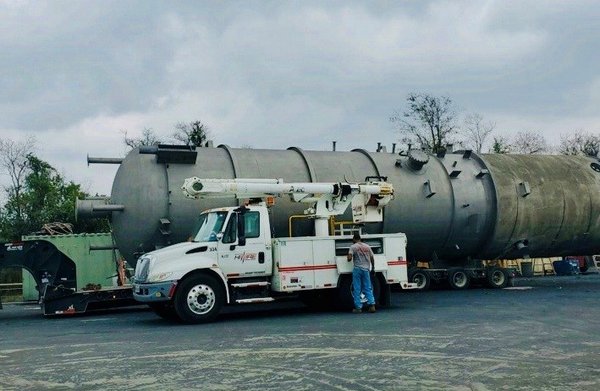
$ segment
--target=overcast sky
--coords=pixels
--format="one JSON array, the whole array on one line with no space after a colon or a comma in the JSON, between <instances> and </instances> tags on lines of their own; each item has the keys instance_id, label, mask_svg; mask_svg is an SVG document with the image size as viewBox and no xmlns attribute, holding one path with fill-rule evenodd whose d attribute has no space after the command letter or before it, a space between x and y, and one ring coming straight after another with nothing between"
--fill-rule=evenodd
<instances>
[{"instance_id":1,"label":"overcast sky","mask_svg":"<svg viewBox=\"0 0 600 391\"><path fill-rule=\"evenodd\" d=\"M19 140L32 135L37 138L38 154L70 178L83 184L90 192L109 193L115 168L96 165L86 167L86 156L120 157L125 154L122 129L135 136L146 126L167 137L177 122L200 120L210 128L216 144L270 148L331 149L331 140L337 140L339 149L365 148L372 151L379 140L389 146L400 138L388 118L404 107L407 93L418 92L450 96L463 112L476 112L497 124L497 133L510 135L522 130L540 131L550 143L558 144L560 136L578 129L600 133L600 1L259 1L220 2L180 1L0 1L0 137Z\"/></svg>"}]
</instances>

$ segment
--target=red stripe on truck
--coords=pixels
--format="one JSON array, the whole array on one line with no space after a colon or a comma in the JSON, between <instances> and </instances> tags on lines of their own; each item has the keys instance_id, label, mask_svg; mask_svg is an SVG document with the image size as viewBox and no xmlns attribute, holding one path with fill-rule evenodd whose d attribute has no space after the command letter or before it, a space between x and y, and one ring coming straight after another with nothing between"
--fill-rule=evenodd
<instances>
[{"instance_id":1,"label":"red stripe on truck","mask_svg":"<svg viewBox=\"0 0 600 391\"><path fill-rule=\"evenodd\" d=\"M279 271L282 272L308 271L317 270L337 269L337 264L329 264L327 265L316 265L302 266L282 267L278 267Z\"/></svg>"},{"instance_id":2,"label":"red stripe on truck","mask_svg":"<svg viewBox=\"0 0 600 391\"><path fill-rule=\"evenodd\" d=\"M395 266L408 265L408 262L405 260L400 260L396 261L389 261L386 263L390 266Z\"/></svg>"}]
</instances>

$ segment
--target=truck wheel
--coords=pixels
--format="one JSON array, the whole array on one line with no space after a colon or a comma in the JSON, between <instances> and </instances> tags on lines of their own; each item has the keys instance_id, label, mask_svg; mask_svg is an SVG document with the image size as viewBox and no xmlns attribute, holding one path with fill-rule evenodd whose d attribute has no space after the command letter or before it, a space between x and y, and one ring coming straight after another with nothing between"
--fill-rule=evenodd
<instances>
[{"instance_id":1,"label":"truck wheel","mask_svg":"<svg viewBox=\"0 0 600 391\"><path fill-rule=\"evenodd\" d=\"M502 269L497 267L493 267L488 270L487 275L487 283L490 288L500 289L504 288L508 285L509 279L506 271Z\"/></svg>"},{"instance_id":2,"label":"truck wheel","mask_svg":"<svg viewBox=\"0 0 600 391\"><path fill-rule=\"evenodd\" d=\"M185 323L204 323L212 321L216 318L224 302L224 292L221 284L212 277L207 275L194 275L185 279L178 287L174 302L175 311L180 320Z\"/></svg>"},{"instance_id":3,"label":"truck wheel","mask_svg":"<svg viewBox=\"0 0 600 391\"><path fill-rule=\"evenodd\" d=\"M470 283L470 279L468 275L464 269L460 268L452 268L448 270L448 281L451 287L458 290L464 289L468 288Z\"/></svg>"},{"instance_id":4,"label":"truck wheel","mask_svg":"<svg viewBox=\"0 0 600 391\"><path fill-rule=\"evenodd\" d=\"M429 288L431 281L429 274L425 271L420 269L415 269L409 272L409 282L417 284L416 290L426 290Z\"/></svg>"},{"instance_id":5,"label":"truck wheel","mask_svg":"<svg viewBox=\"0 0 600 391\"><path fill-rule=\"evenodd\" d=\"M341 279L340 283L337 289L338 291L338 299L336 305L340 310L349 310L354 307L354 303L352 291L353 286L352 279L352 275L343 275ZM376 275L371 275L371 281L373 290L373 294L376 301L376 304L380 304L380 300L381 288L379 280ZM366 304L366 298L363 297L364 304Z\"/></svg>"},{"instance_id":6,"label":"truck wheel","mask_svg":"<svg viewBox=\"0 0 600 391\"><path fill-rule=\"evenodd\" d=\"M178 319L178 317L172 302L166 302L162 303L155 303L149 304L150 308L160 317L167 320L174 320Z\"/></svg>"}]
</instances>

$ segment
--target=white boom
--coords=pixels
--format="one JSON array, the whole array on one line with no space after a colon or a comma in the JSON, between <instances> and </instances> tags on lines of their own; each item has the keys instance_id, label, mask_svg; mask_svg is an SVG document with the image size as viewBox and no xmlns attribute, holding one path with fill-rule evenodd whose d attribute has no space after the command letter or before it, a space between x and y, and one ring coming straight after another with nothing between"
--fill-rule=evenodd
<instances>
[{"instance_id":1,"label":"white boom","mask_svg":"<svg viewBox=\"0 0 600 391\"><path fill-rule=\"evenodd\" d=\"M311 208L307 209L304 213L316 216L315 228L317 236L326 235L328 231L327 219L331 216L343 214L349 205L352 204L353 221L357 223L382 221L382 209L393 197L394 190L390 183L379 181L360 183L286 183L281 179L204 179L194 177L185 179L182 189L184 194L190 198L202 198L225 197L233 195L239 198L260 198L268 196L279 196L285 194L289 195L292 201L312 204Z\"/></svg>"}]
</instances>

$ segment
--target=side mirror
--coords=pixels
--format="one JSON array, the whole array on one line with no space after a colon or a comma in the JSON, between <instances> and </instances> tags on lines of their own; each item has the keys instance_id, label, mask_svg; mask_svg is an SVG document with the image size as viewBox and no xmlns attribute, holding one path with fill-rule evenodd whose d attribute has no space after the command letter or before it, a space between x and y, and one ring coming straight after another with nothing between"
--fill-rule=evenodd
<instances>
[{"instance_id":1,"label":"side mirror","mask_svg":"<svg viewBox=\"0 0 600 391\"><path fill-rule=\"evenodd\" d=\"M245 246L246 242L245 233L245 223L244 218L242 214L239 215L237 227L238 233L238 245L241 246Z\"/></svg>"},{"instance_id":2,"label":"side mirror","mask_svg":"<svg viewBox=\"0 0 600 391\"><path fill-rule=\"evenodd\" d=\"M224 236L224 233L222 232L218 232L216 235L217 240L220 241L221 241Z\"/></svg>"},{"instance_id":3,"label":"side mirror","mask_svg":"<svg viewBox=\"0 0 600 391\"><path fill-rule=\"evenodd\" d=\"M238 246L245 246L246 242L245 233L245 221L244 216L245 214L249 209L243 205L233 210L238 213L239 213L237 221Z\"/></svg>"}]
</instances>

